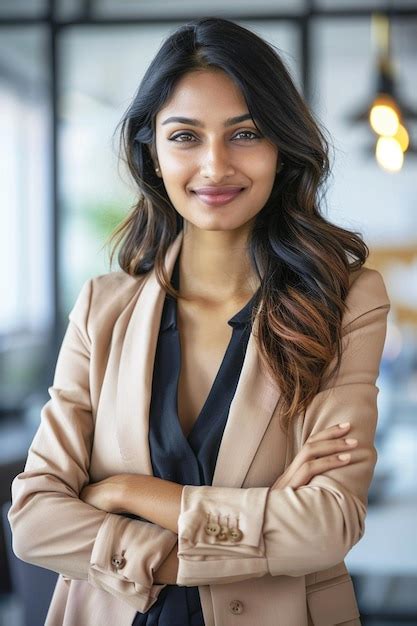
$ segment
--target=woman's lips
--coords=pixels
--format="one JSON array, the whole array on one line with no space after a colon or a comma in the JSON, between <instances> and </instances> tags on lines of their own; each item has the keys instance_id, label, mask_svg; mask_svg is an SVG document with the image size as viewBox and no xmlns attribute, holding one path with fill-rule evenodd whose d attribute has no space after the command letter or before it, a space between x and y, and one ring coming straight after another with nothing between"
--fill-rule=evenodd
<instances>
[{"instance_id":1,"label":"woman's lips","mask_svg":"<svg viewBox=\"0 0 417 626\"><path fill-rule=\"evenodd\" d=\"M241 190L231 192L227 192L212 194L214 193L206 194L198 192L194 192L198 197L201 201L210 206L218 206L223 205L228 203L237 197L244 189L239 189Z\"/></svg>"}]
</instances>

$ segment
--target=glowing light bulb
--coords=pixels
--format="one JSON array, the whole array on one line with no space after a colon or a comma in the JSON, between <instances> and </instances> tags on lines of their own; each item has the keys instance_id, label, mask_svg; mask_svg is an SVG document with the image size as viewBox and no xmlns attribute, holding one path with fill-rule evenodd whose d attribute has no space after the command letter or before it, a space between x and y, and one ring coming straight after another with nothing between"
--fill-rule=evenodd
<instances>
[{"instance_id":1,"label":"glowing light bulb","mask_svg":"<svg viewBox=\"0 0 417 626\"><path fill-rule=\"evenodd\" d=\"M398 129L398 130L394 137L398 142L400 145L403 152L406 152L409 146L409 135L407 130L400 122Z\"/></svg>"},{"instance_id":2,"label":"glowing light bulb","mask_svg":"<svg viewBox=\"0 0 417 626\"><path fill-rule=\"evenodd\" d=\"M376 133L383 136L392 136L397 133L400 121L397 111L388 103L383 103L379 104L374 104L371 109L369 119L371 126Z\"/></svg>"},{"instance_id":3,"label":"glowing light bulb","mask_svg":"<svg viewBox=\"0 0 417 626\"><path fill-rule=\"evenodd\" d=\"M394 137L380 137L377 142L375 153L378 164L384 169L391 172L397 172L401 170L403 164L404 158L403 152L400 144Z\"/></svg>"}]
</instances>

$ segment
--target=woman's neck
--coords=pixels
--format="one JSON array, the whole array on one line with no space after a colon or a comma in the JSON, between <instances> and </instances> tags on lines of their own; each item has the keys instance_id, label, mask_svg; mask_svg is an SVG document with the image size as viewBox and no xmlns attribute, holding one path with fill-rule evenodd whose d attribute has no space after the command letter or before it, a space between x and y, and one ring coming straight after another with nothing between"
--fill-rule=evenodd
<instances>
[{"instance_id":1,"label":"woman's neck","mask_svg":"<svg viewBox=\"0 0 417 626\"><path fill-rule=\"evenodd\" d=\"M258 289L260 282L251 265L247 252L247 233L236 233L236 231L206 231L194 229L184 233L182 244L179 254L179 271L181 290L182 295L193 300L216 302L240 300L251 296Z\"/></svg>"}]
</instances>

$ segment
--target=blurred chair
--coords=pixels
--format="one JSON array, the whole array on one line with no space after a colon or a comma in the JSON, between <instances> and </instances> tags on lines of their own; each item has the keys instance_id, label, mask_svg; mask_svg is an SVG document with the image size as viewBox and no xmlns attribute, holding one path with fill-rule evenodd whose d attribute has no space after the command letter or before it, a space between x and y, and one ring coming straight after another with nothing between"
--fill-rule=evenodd
<instances>
[{"instance_id":1,"label":"blurred chair","mask_svg":"<svg viewBox=\"0 0 417 626\"><path fill-rule=\"evenodd\" d=\"M46 616L58 576L57 573L25 562L18 558L14 553L12 549L12 534L7 515L12 502L10 500L2 505L2 523L6 545L6 551L12 584L12 590L16 595L23 606L24 622L24 626L44 626Z\"/></svg>"}]
</instances>

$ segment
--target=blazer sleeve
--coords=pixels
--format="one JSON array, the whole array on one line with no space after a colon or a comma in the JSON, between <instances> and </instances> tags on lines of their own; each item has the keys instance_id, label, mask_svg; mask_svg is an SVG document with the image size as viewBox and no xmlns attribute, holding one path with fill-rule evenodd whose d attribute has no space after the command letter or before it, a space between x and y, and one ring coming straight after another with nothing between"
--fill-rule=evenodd
<instances>
[{"instance_id":1,"label":"blazer sleeve","mask_svg":"<svg viewBox=\"0 0 417 626\"><path fill-rule=\"evenodd\" d=\"M349 551L363 537L368 493L377 458L374 442L377 420L377 396L379 389L376 385L386 334L387 319L390 303L381 274L367 267L351 286L348 295L349 323L342 323L342 361L338 372L324 383L305 412L301 434L301 447L310 435L340 422L351 421L350 435L358 439L349 464L317 475L306 485L299 488L272 489L268 487L239 488L218 486L184 485L178 522L178 550L179 564L177 584L187 586L234 582L267 574L275 575L299 576L326 569L341 562ZM221 541L205 530L209 519L217 520L218 515L225 521L229 515L230 526L239 526L242 536ZM335 358L329 367L334 367Z\"/></svg>"},{"instance_id":2,"label":"blazer sleeve","mask_svg":"<svg viewBox=\"0 0 417 626\"><path fill-rule=\"evenodd\" d=\"M12 504L7 515L11 526L14 552L22 560L54 571L69 579L82 579L132 605L140 612L146 612L156 601L161 590L167 585L153 584L153 573L166 558L177 542L176 533L149 522L103 511L79 499L80 490L89 482L89 466L94 430L89 381L91 342L88 330L88 317L93 289L94 277L85 282L68 317L69 321L58 356L53 383L48 389L50 398L41 410L41 422L30 446L24 470L15 477L11 486ZM111 562L114 555L124 556L124 566L118 568Z\"/></svg>"}]
</instances>

